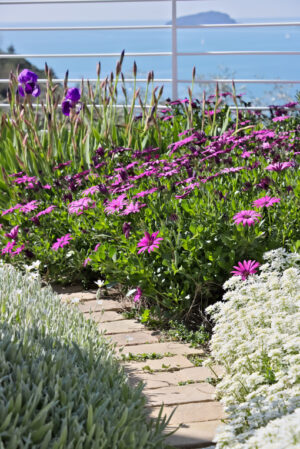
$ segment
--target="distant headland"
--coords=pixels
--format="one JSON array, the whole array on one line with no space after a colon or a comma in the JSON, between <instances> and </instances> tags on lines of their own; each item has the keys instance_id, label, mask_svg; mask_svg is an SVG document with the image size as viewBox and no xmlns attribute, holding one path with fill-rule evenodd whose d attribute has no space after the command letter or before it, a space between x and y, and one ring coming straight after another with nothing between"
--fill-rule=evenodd
<instances>
[{"instance_id":1,"label":"distant headland","mask_svg":"<svg viewBox=\"0 0 300 449\"><path fill-rule=\"evenodd\" d=\"M195 14L179 17L177 19L177 25L190 25L211 24L232 24L237 22L228 15L229 14L213 11L209 11L207 12L203 12ZM172 24L172 21L167 22L168 25Z\"/></svg>"}]
</instances>

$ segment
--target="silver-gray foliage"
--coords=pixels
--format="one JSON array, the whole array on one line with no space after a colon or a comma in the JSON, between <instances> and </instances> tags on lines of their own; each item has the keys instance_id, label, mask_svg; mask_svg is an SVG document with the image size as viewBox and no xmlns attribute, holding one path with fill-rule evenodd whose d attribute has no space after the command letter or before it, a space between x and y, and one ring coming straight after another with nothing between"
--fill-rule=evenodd
<instances>
[{"instance_id":1,"label":"silver-gray foliage","mask_svg":"<svg viewBox=\"0 0 300 449\"><path fill-rule=\"evenodd\" d=\"M114 358L113 349L98 333L94 323L84 318L79 312L64 305L50 287L42 288L39 279L32 273L24 275L8 265L0 265L0 449L131 449L166 448L162 432L165 426L165 420L149 421L146 417L144 398L141 393L142 387L134 389L130 388L126 376Z\"/></svg>"}]
</instances>

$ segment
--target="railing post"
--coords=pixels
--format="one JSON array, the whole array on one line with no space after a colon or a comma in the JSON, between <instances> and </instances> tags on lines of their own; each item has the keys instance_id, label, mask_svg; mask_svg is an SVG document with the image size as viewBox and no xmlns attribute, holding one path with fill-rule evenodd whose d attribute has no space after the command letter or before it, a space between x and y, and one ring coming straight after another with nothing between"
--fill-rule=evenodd
<instances>
[{"instance_id":1,"label":"railing post","mask_svg":"<svg viewBox=\"0 0 300 449\"><path fill-rule=\"evenodd\" d=\"M178 0L172 0L172 99L174 100L178 99L178 88L177 59L177 20L176 1Z\"/></svg>"}]
</instances>

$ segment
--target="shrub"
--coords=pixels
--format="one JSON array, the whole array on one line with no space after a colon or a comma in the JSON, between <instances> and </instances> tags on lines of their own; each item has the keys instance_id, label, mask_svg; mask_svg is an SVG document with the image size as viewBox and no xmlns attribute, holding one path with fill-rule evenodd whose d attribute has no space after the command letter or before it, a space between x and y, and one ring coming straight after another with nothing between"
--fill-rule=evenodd
<instances>
[{"instance_id":1,"label":"shrub","mask_svg":"<svg viewBox=\"0 0 300 449\"><path fill-rule=\"evenodd\" d=\"M113 348L98 334L95 323L86 319L78 312L62 304L59 298L49 287L41 288L39 279L31 273L23 276L11 266L1 264L0 269L0 422L0 449L34 448L45 449L98 449L161 448L165 447L162 431L165 426L165 421L159 419L156 423L146 419L145 400L141 393L141 386L135 389L130 388L125 374L114 358Z\"/></svg>"},{"instance_id":2,"label":"shrub","mask_svg":"<svg viewBox=\"0 0 300 449\"><path fill-rule=\"evenodd\" d=\"M217 393L226 407L228 422L217 437L217 448L248 449L276 449L300 447L300 427L299 423L300 403L300 359L299 355L300 345L299 327L300 311L300 273L297 264L300 260L299 254L289 254L281 249L264 254L267 262L261 267L261 274L250 276L244 281L239 277L233 277L224 284L228 290L224 296L225 302L216 303L208 309L216 324L211 344L213 358L225 367L227 373L217 387Z\"/></svg>"}]
</instances>

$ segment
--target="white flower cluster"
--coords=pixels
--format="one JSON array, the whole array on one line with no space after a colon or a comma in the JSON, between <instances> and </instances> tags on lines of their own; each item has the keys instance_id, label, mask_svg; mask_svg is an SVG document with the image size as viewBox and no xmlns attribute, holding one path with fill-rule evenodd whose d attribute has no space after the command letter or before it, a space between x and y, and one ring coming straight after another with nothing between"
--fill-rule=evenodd
<instances>
[{"instance_id":1,"label":"white flower cluster","mask_svg":"<svg viewBox=\"0 0 300 449\"><path fill-rule=\"evenodd\" d=\"M216 437L217 449L225 448L236 449L269 449L300 448L300 334L299 330L300 316L300 271L297 265L300 261L299 254L287 254L283 248L265 253L266 264L262 265L260 274L251 276L244 282L238 277L233 277L223 285L228 290L224 296L224 301L207 308L215 322L214 334L212 338L211 346L213 358L225 367L227 373L217 387L217 393L225 407L228 418L227 423Z\"/></svg>"}]
</instances>

